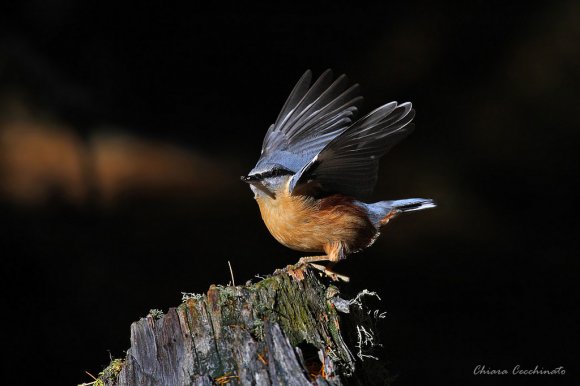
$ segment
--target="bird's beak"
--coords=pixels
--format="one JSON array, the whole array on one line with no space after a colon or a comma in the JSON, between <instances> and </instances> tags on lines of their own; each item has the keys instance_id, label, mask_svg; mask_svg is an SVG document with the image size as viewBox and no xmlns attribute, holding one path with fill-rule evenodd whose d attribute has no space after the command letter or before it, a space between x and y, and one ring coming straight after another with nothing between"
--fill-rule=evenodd
<instances>
[{"instance_id":1,"label":"bird's beak","mask_svg":"<svg viewBox=\"0 0 580 386\"><path fill-rule=\"evenodd\" d=\"M241 176L240 179L245 182L248 183L252 183L252 182L257 180L258 179L254 176Z\"/></svg>"},{"instance_id":2,"label":"bird's beak","mask_svg":"<svg viewBox=\"0 0 580 386\"><path fill-rule=\"evenodd\" d=\"M275 193L270 191L259 179L254 176L241 176L241 180L245 182L254 186L263 192L271 198L274 199L276 198Z\"/></svg>"}]
</instances>

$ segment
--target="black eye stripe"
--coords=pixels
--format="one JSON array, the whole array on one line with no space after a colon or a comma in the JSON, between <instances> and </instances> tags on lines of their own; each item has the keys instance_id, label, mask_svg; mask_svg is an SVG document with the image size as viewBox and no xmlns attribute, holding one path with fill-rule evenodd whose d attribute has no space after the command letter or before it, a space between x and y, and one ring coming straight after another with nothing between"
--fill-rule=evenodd
<instances>
[{"instance_id":1,"label":"black eye stripe","mask_svg":"<svg viewBox=\"0 0 580 386\"><path fill-rule=\"evenodd\" d=\"M262 179L270 177L286 175L288 175L292 174L292 172L286 169L278 168L272 170L261 174L260 177Z\"/></svg>"},{"instance_id":2,"label":"black eye stripe","mask_svg":"<svg viewBox=\"0 0 580 386\"><path fill-rule=\"evenodd\" d=\"M272 177L287 175L291 175L295 173L291 171L283 168L276 168L269 171L261 173L257 173L247 176L243 177L242 179L247 182L252 181L262 181L267 178Z\"/></svg>"}]
</instances>

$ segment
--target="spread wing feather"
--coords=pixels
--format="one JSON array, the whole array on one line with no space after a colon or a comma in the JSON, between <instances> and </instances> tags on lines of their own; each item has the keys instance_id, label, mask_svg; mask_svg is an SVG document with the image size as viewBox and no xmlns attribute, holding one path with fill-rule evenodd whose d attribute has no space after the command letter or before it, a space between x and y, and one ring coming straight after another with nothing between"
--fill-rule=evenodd
<instances>
[{"instance_id":1,"label":"spread wing feather","mask_svg":"<svg viewBox=\"0 0 580 386\"><path fill-rule=\"evenodd\" d=\"M411 103L404 103L399 105L394 101L378 108L351 125L344 131L334 138L300 171L294 175L290 185L291 190L300 183L311 181L316 181L327 192L338 192L360 198L367 196L371 193L376 183L379 163L379 159L403 138L410 133L413 127L411 123L414 116Z\"/></svg>"},{"instance_id":2,"label":"spread wing feather","mask_svg":"<svg viewBox=\"0 0 580 386\"><path fill-rule=\"evenodd\" d=\"M333 81L332 71L327 69L311 86L312 74L309 69L300 79L291 92L275 122L269 128L263 142L261 157L255 169L259 169L261 165L276 163L281 165L294 172L299 170L313 158L321 149L342 132L352 123L353 117L357 112L357 104L363 99L359 95L358 84L350 85L346 76L342 75Z\"/></svg>"},{"instance_id":3,"label":"spread wing feather","mask_svg":"<svg viewBox=\"0 0 580 386\"><path fill-rule=\"evenodd\" d=\"M410 103L397 104L395 101L384 105L352 124L354 117L357 113L357 104L362 100L357 84L351 85L346 76L342 75L333 80L332 70L327 70L312 84L312 73L309 69L302 76L291 92L274 123L269 127L263 142L261 156L251 173L259 173L277 167L282 167L294 173L290 185L290 190L303 183L313 181L326 192L332 193L337 192L361 198L371 193L376 183L380 156L382 156L412 130L412 121L414 114Z\"/></svg>"}]
</instances>

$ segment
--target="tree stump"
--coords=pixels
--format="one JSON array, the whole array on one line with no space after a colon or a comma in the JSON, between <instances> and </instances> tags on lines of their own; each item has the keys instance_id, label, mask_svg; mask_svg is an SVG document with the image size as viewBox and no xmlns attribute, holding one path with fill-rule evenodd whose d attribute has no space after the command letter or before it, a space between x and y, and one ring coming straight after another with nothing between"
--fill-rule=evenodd
<instances>
[{"instance_id":1,"label":"tree stump","mask_svg":"<svg viewBox=\"0 0 580 386\"><path fill-rule=\"evenodd\" d=\"M92 384L99 385L260 385L328 385L389 384L391 379L381 360L376 359L377 343L376 321L385 315L367 308L364 304L373 293L365 290L350 300L342 299L338 288L320 277L318 272L306 267L302 270L282 272L243 286L211 286L206 295L187 295L182 304L164 314L153 312L131 325L131 346L124 360L114 360Z\"/></svg>"}]
</instances>

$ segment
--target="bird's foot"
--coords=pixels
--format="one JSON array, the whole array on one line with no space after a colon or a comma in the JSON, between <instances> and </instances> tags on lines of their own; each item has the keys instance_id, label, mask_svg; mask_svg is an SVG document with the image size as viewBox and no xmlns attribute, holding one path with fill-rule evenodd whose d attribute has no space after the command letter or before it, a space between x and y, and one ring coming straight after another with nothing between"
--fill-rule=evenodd
<instances>
[{"instance_id":1,"label":"bird's foot","mask_svg":"<svg viewBox=\"0 0 580 386\"><path fill-rule=\"evenodd\" d=\"M329 278L333 281L338 281L349 282L350 278L347 276L338 273L331 270L327 267L321 264L317 264L313 262L316 262L328 260L328 256L306 256L308 257L303 257L294 265L289 265L282 269L277 269L274 274L286 273L300 281L304 279L304 271L307 266L309 266L319 271Z\"/></svg>"},{"instance_id":2,"label":"bird's foot","mask_svg":"<svg viewBox=\"0 0 580 386\"><path fill-rule=\"evenodd\" d=\"M329 269L325 266L320 264L310 263L309 264L310 266L320 271L329 278L334 281L338 281L349 282L350 278L347 276L340 274Z\"/></svg>"},{"instance_id":3,"label":"bird's foot","mask_svg":"<svg viewBox=\"0 0 580 386\"><path fill-rule=\"evenodd\" d=\"M327 255L319 255L315 256L309 256L301 257L296 265L297 266L303 265L315 262L323 261L327 261L330 260L329 256Z\"/></svg>"},{"instance_id":4,"label":"bird's foot","mask_svg":"<svg viewBox=\"0 0 580 386\"><path fill-rule=\"evenodd\" d=\"M349 282L350 280L349 276L342 275L329 269L329 267L321 264L317 264L314 262L326 261L330 261L329 265L332 267L339 259L335 253L329 253L328 255L314 256L310 256L302 257L298 262L297 266L303 265L307 265L307 264L321 272L332 280L335 281L340 281ZM335 252L339 250L333 251Z\"/></svg>"}]
</instances>

